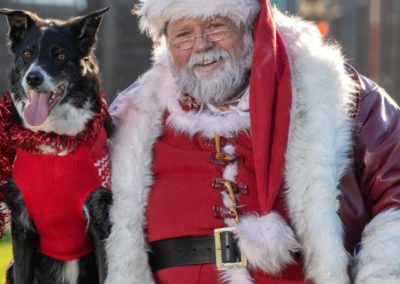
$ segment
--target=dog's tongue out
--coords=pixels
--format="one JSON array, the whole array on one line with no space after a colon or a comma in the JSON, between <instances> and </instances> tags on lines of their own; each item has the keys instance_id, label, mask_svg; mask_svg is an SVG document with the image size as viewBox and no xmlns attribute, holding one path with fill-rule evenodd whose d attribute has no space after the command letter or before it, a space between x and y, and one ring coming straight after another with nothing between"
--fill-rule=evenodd
<instances>
[{"instance_id":1,"label":"dog's tongue out","mask_svg":"<svg viewBox=\"0 0 400 284\"><path fill-rule=\"evenodd\" d=\"M26 122L32 126L38 126L42 124L47 118L49 114L49 107L48 103L51 93L30 91L28 94L29 102L24 111L23 115Z\"/></svg>"}]
</instances>

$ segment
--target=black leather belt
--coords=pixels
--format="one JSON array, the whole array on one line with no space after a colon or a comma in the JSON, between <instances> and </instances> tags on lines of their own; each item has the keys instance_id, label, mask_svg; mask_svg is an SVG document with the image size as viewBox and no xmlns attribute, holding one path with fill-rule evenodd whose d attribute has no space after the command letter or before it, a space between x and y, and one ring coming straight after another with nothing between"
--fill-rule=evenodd
<instances>
[{"instance_id":1,"label":"black leather belt","mask_svg":"<svg viewBox=\"0 0 400 284\"><path fill-rule=\"evenodd\" d=\"M215 263L220 270L232 266L245 266L246 262L244 258L241 254L237 245L237 241L230 228L216 229L214 235L184 237L167 239L153 242L150 243L151 249L149 254L150 258L150 264L154 272L155 271L170 267L190 265Z\"/></svg>"}]
</instances>

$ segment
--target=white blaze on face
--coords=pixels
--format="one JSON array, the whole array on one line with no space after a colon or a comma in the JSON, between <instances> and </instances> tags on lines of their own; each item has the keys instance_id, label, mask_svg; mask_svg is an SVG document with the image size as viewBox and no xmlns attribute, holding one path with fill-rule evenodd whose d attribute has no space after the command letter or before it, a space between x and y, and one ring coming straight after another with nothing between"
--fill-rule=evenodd
<instances>
[{"instance_id":1,"label":"white blaze on face","mask_svg":"<svg viewBox=\"0 0 400 284\"><path fill-rule=\"evenodd\" d=\"M60 100L63 90L64 92L64 87L58 87L47 73L40 66L39 67L35 61L29 68L26 72L24 77L22 81L22 85L27 96L28 100L25 107L23 111L23 117L26 123L32 126L38 126L44 123L48 117L50 113L52 108L55 106L57 97ZM43 78L43 82L38 86L33 89L27 82L27 78L31 73L36 73L40 74Z\"/></svg>"}]
</instances>

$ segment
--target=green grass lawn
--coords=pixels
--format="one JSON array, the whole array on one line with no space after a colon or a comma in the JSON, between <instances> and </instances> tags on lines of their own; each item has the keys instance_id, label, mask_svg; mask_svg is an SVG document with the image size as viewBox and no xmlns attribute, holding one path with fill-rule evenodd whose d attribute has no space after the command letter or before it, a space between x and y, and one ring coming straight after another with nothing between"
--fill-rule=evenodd
<instances>
[{"instance_id":1,"label":"green grass lawn","mask_svg":"<svg viewBox=\"0 0 400 284\"><path fill-rule=\"evenodd\" d=\"M10 234L8 234L1 239L0 240L0 284L4 283L5 277L5 271L12 257L11 239Z\"/></svg>"}]
</instances>

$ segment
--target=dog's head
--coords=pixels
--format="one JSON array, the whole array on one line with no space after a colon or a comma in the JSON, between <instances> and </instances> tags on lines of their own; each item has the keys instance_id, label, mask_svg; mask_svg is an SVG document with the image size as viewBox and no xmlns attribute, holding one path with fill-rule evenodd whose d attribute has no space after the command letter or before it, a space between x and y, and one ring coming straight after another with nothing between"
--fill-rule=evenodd
<instances>
[{"instance_id":1,"label":"dog's head","mask_svg":"<svg viewBox=\"0 0 400 284\"><path fill-rule=\"evenodd\" d=\"M92 117L98 106L99 81L97 63L93 53L97 32L103 15L110 8L106 8L80 17L76 17L66 21L51 19L43 19L31 12L19 10L0 9L0 13L7 16L9 27L9 38L11 50L14 55L14 63L10 72L12 98L25 127L35 130L52 131L61 134L73 135L82 130L87 121Z\"/></svg>"}]
</instances>

